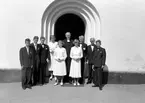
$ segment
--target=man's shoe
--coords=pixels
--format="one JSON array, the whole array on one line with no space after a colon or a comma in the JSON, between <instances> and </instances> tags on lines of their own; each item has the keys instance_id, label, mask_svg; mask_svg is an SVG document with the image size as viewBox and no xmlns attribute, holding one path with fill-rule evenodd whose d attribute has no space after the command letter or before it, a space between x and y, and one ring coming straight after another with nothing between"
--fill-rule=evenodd
<instances>
[{"instance_id":1,"label":"man's shoe","mask_svg":"<svg viewBox=\"0 0 145 103\"><path fill-rule=\"evenodd\" d=\"M97 87L97 85L93 85L92 87Z\"/></svg>"},{"instance_id":2,"label":"man's shoe","mask_svg":"<svg viewBox=\"0 0 145 103\"><path fill-rule=\"evenodd\" d=\"M99 90L102 90L102 88L103 87L99 86Z\"/></svg>"},{"instance_id":3,"label":"man's shoe","mask_svg":"<svg viewBox=\"0 0 145 103\"><path fill-rule=\"evenodd\" d=\"M22 87L23 90L27 89L25 88L27 87Z\"/></svg>"},{"instance_id":4,"label":"man's shoe","mask_svg":"<svg viewBox=\"0 0 145 103\"><path fill-rule=\"evenodd\" d=\"M93 82L89 81L88 80L87 84L91 84Z\"/></svg>"}]
</instances>

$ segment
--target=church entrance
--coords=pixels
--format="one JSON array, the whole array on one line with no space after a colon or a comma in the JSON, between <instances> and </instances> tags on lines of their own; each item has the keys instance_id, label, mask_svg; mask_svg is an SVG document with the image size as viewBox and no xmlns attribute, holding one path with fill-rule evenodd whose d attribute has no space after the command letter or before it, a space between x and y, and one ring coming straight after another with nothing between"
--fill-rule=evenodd
<instances>
[{"instance_id":1,"label":"church entrance","mask_svg":"<svg viewBox=\"0 0 145 103\"><path fill-rule=\"evenodd\" d=\"M61 16L57 19L55 24L54 27L54 34L56 38L56 41L60 40L64 40L65 38L65 34L66 32L70 32L71 34L71 39L79 39L77 38L81 35L84 35L85 33L85 24L81 17L80 17L77 15L72 13L68 13L66 14L65 14Z\"/></svg>"}]
</instances>

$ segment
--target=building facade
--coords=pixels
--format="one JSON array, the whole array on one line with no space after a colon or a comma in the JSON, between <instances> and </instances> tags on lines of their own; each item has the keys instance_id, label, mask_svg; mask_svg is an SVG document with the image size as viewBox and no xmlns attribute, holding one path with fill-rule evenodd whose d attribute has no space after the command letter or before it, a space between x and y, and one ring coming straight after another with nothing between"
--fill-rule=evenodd
<instances>
[{"instance_id":1,"label":"building facade","mask_svg":"<svg viewBox=\"0 0 145 103\"><path fill-rule=\"evenodd\" d=\"M56 33L57 29L56 28L56 23L58 19L67 14L73 14L78 17L83 21L84 25L83 34L85 37L85 42L89 44L89 38L94 37L97 39L101 39L103 48L106 48L107 55L107 59L106 64L109 71L118 72L134 72L145 73L145 45L144 47L145 41L145 22L144 24L145 18L145 5L144 7L145 1L143 0L84 0L26 0L6 0L0 3L0 42L1 46L0 53L0 69L20 69L19 56L19 51L20 47L24 46L24 39L28 37L32 40L34 36L45 36L48 44L50 34L56 35L59 40L62 34ZM80 34L72 34L72 37L79 35ZM70 21L72 20L70 17Z\"/></svg>"}]
</instances>

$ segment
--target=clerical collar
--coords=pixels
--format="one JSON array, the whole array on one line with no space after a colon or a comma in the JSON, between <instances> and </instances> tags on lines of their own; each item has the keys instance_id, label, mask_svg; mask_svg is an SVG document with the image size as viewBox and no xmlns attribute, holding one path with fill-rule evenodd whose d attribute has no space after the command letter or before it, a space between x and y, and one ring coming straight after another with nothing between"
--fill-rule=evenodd
<instances>
[{"instance_id":1,"label":"clerical collar","mask_svg":"<svg viewBox=\"0 0 145 103\"><path fill-rule=\"evenodd\" d=\"M36 46L38 44L32 43Z\"/></svg>"}]
</instances>

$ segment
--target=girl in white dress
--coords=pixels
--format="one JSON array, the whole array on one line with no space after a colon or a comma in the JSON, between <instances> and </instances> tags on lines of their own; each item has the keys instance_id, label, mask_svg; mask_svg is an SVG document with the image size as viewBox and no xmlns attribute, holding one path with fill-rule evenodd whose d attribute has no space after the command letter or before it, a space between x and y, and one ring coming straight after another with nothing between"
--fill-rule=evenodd
<instances>
[{"instance_id":1,"label":"girl in white dress","mask_svg":"<svg viewBox=\"0 0 145 103\"><path fill-rule=\"evenodd\" d=\"M69 76L73 78L74 79L74 83L72 84L76 85L80 85L78 81L79 79L80 77L81 79L81 58L83 57L83 53L81 47L79 47L79 42L76 38L74 41L74 44L75 46L71 48L70 55L70 57L73 59L71 61L70 72Z\"/></svg>"},{"instance_id":2,"label":"girl in white dress","mask_svg":"<svg viewBox=\"0 0 145 103\"><path fill-rule=\"evenodd\" d=\"M54 59L54 51L57 46L57 42L55 41L55 37L56 36L52 35L50 37L50 42L48 44L50 51L51 60L49 69L51 76L50 75L50 80L54 79L53 78L53 73Z\"/></svg>"},{"instance_id":3,"label":"girl in white dress","mask_svg":"<svg viewBox=\"0 0 145 103\"><path fill-rule=\"evenodd\" d=\"M66 51L66 49L62 47L63 43L62 41L58 41L58 46L54 51L54 59L55 59L54 63L55 65L53 67L53 74L56 78L57 76L57 80L54 85L58 85L60 82L60 85L63 85L63 78L66 74L66 67L65 60L67 56Z\"/></svg>"}]
</instances>

